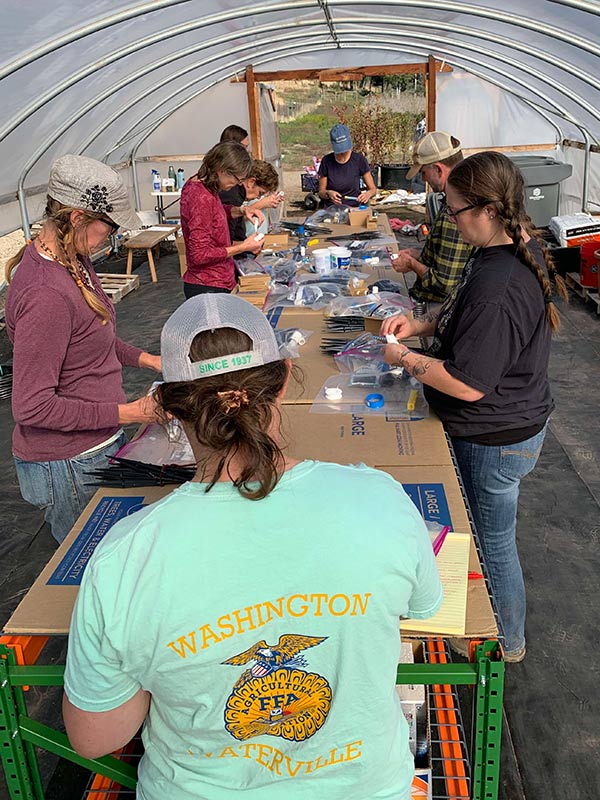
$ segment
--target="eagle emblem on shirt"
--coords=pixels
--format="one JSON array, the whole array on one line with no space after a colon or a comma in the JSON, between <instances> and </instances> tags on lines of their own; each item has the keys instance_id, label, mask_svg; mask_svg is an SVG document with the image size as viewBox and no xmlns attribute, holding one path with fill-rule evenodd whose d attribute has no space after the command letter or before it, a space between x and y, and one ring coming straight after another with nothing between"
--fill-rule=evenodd
<instances>
[{"instance_id":1,"label":"eagle emblem on shirt","mask_svg":"<svg viewBox=\"0 0 600 800\"><path fill-rule=\"evenodd\" d=\"M237 739L242 740L265 734L296 741L303 741L316 733L325 722L331 703L332 695L329 683L323 676L307 671L307 659L301 653L324 642L328 637L320 637L297 634L283 634L277 643L270 645L263 639L246 650L221 662L228 665L244 666L253 662L252 666L244 671L235 684L226 704L224 716L226 730Z\"/></svg>"}]
</instances>

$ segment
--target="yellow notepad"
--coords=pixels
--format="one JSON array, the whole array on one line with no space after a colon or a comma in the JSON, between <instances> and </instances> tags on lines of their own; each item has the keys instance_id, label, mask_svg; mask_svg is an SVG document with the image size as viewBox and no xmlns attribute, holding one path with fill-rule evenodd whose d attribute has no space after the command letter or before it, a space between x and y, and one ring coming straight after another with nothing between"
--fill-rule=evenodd
<instances>
[{"instance_id":1,"label":"yellow notepad","mask_svg":"<svg viewBox=\"0 0 600 800\"><path fill-rule=\"evenodd\" d=\"M470 543L470 535L461 533L449 533L436 559L444 591L444 595L441 607L436 614L427 620L413 619L402 619L401 624L401 630L407 632L419 632L460 636L465 634L465 629Z\"/></svg>"}]
</instances>

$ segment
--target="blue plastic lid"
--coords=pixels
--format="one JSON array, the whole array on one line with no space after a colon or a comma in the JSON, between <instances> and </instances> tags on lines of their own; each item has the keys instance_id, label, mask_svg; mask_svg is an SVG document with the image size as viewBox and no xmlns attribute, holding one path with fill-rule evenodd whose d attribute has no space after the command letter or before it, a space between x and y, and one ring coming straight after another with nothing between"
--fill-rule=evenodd
<instances>
[{"instance_id":1,"label":"blue plastic lid","mask_svg":"<svg viewBox=\"0 0 600 800\"><path fill-rule=\"evenodd\" d=\"M378 393L370 393L365 398L365 405L369 408L375 409L383 407L385 403L384 396Z\"/></svg>"},{"instance_id":2,"label":"blue plastic lid","mask_svg":"<svg viewBox=\"0 0 600 800\"><path fill-rule=\"evenodd\" d=\"M369 207L365 204L360 204L358 208L360 209L358 210L365 210Z\"/></svg>"}]
</instances>

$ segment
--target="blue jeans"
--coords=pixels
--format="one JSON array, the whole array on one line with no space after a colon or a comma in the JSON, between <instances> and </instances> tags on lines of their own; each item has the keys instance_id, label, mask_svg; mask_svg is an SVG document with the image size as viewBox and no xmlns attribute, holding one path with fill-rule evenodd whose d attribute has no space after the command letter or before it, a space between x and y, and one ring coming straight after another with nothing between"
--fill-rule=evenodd
<instances>
[{"instance_id":1,"label":"blue jeans","mask_svg":"<svg viewBox=\"0 0 600 800\"><path fill-rule=\"evenodd\" d=\"M545 426L539 433L527 440L517 444L498 446L488 446L476 444L453 438L452 442L465 489L471 508L487 567L505 640L505 648L507 652L517 651L525 645L525 620L526 606L524 581L516 543L516 523L520 480L533 470L542 447L546 430Z\"/></svg>"},{"instance_id":2,"label":"blue jeans","mask_svg":"<svg viewBox=\"0 0 600 800\"><path fill-rule=\"evenodd\" d=\"M104 448L87 455L76 456L72 459L42 462L34 462L26 461L14 456L17 477L22 497L27 502L45 511L45 519L51 526L52 535L58 542L62 542L89 501L100 486L99 479L87 473L108 466L108 458L117 452L127 441L123 432L119 438Z\"/></svg>"}]
</instances>

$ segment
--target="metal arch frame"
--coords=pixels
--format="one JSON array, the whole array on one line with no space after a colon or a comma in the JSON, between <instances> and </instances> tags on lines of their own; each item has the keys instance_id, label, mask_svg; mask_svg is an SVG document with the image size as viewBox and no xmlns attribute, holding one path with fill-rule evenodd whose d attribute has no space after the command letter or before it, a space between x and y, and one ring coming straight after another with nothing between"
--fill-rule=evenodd
<instances>
[{"instance_id":1,"label":"metal arch frame","mask_svg":"<svg viewBox=\"0 0 600 800\"><path fill-rule=\"evenodd\" d=\"M203 19L198 19L163 30L104 56L64 79L55 87L44 94L35 98L31 103L0 128L0 143L26 119L56 97L96 71L117 61L164 40L221 22L226 22L240 18L239 10L210 16ZM299 23L292 21L271 26L257 26L230 33L188 48L178 53L178 57L183 57L203 48L214 46L223 42L255 34L264 30L288 28L297 28ZM315 5L314 0L299 0L298 3L279 3L275 11L302 8L312 9ZM261 6L253 11L254 14L268 13L273 7ZM309 25L319 25L328 24L323 19L313 21L307 20L302 24ZM163 65L154 63L154 68Z\"/></svg>"},{"instance_id":2,"label":"metal arch frame","mask_svg":"<svg viewBox=\"0 0 600 800\"><path fill-rule=\"evenodd\" d=\"M187 66L169 75L130 100L111 115L108 119L104 120L101 126L89 137L84 142L80 148L80 153L86 149L115 121L147 96L155 92L167 84L186 74L220 59L232 52L238 53L243 50L251 49L256 50L257 42L253 41L248 44L229 51L218 53L192 65ZM144 115L140 118L122 134L116 145L105 154L103 161L116 149L118 149L134 128L143 121L144 117L156 109L160 103L156 104L149 112L145 111ZM195 79L181 86L166 98L168 100L191 85L195 85L199 79ZM261 46L280 41L280 36L273 38L264 38L257 43ZM306 36L307 32L303 31L296 34L289 34L286 39L297 39ZM329 35L327 28L322 32L316 31L315 36ZM318 20L313 24L325 27L323 20ZM227 65L221 65L216 71L225 69ZM244 34L237 34L234 38L242 38ZM282 26L272 28L281 32ZM293 24L288 27L299 28ZM203 45L196 49L204 49ZM202 78L208 77L205 73ZM215 74L212 72L207 75Z\"/></svg>"},{"instance_id":3,"label":"metal arch frame","mask_svg":"<svg viewBox=\"0 0 600 800\"><path fill-rule=\"evenodd\" d=\"M149 90L120 109L108 120L104 121L101 127L90 137L89 137L81 147L81 153L117 118L128 111L132 106L150 92ZM115 150L122 146L128 139L135 129L144 119L148 112L145 112L144 115L131 124L121 136L117 144L104 155L104 161ZM192 80L172 92L168 97L161 100L160 104L170 101L175 96L208 76L204 75L199 79ZM568 96L577 103L577 96L573 96L563 84L554 84L547 78L536 75L543 82L549 83L560 91ZM478 52L474 46L461 43L450 40L443 43L453 45ZM590 114L600 120L600 114L592 107L588 108L585 100L581 99L580 105L588 110ZM386 36L390 35L389 31L369 27L367 30ZM511 63L514 63L521 71L528 72L528 67L520 62L515 62L512 59ZM506 58L494 52L491 57L506 63ZM430 42L431 37L424 34L416 34L420 38ZM185 71L189 71L203 65L206 61L193 67L186 68ZM159 88L169 81L164 79L156 88ZM273 39L261 40L261 44L266 43L271 43ZM488 66L483 62L474 60L473 63L477 63L482 66ZM344 30L339 32L346 34L352 35L353 31L348 31ZM385 42L390 41L387 39L379 39L376 41ZM158 103L150 112L150 115L159 105ZM577 125L573 118L568 120ZM453 55L457 55L451 51L447 51ZM177 73L172 77L178 77ZM137 196L136 201L140 202ZM507 77L508 73L503 73Z\"/></svg>"},{"instance_id":4,"label":"metal arch frame","mask_svg":"<svg viewBox=\"0 0 600 800\"><path fill-rule=\"evenodd\" d=\"M557 39L578 48L597 56L598 44L572 33L563 33L539 21L500 11L448 0L378 0L378 5L400 7L410 7L452 12L499 21L504 24L513 25L546 35L552 39ZM366 0L328 0L330 7L364 5ZM599 14L599 10L594 10L594 14Z\"/></svg>"},{"instance_id":5,"label":"metal arch frame","mask_svg":"<svg viewBox=\"0 0 600 800\"><path fill-rule=\"evenodd\" d=\"M136 194L136 201L139 201L139 189L137 181L137 173L135 162L137 151L141 145L160 125L166 119L182 107L221 81L215 81L198 90L177 104L148 127L143 137L133 146L129 157L131 161L134 181L134 190ZM516 90L511 89L501 82L495 80L476 70L466 67L458 62L447 59L447 63L451 63L467 72L475 75L483 80L485 80L515 96L532 108L550 123L557 133L560 140L562 134L560 129L545 110L529 99L522 98ZM396 46L390 47L372 46L370 41L366 44L367 49L398 51ZM406 51L422 55L427 52L419 49L404 47ZM278 56L262 60L254 63L264 63L277 60ZM333 48L318 47L320 48L310 48L307 52ZM343 42L342 49L353 49L354 45L350 48ZM229 74L234 75L235 69ZM225 80L228 76L220 79ZM573 123L578 127L578 123Z\"/></svg>"},{"instance_id":6,"label":"metal arch frame","mask_svg":"<svg viewBox=\"0 0 600 800\"><path fill-rule=\"evenodd\" d=\"M84 152L97 137L111 124L149 94L185 73L189 72L214 60L214 57L193 66L189 66L165 79L155 86L135 98L117 111L98 128L81 146L80 152ZM591 115L600 121L600 114L583 99L571 93L567 88L555 83L536 73L536 78L551 85L587 110ZM128 139L135 129L144 119L148 112L143 115L130 125L121 136L116 145L104 155L104 161L115 150L122 146ZM161 100L160 104L170 101L175 96L201 80L209 77L211 73L192 80L173 91L168 97ZM454 45L469 50L479 52L474 46L451 40L446 40L444 44ZM529 72L528 66L513 60L509 61L523 72ZM490 54L491 58L507 63L508 59L494 51ZM390 36L390 31L369 27L367 31ZM414 36L429 41L433 38L425 34L419 33ZM274 39L262 39L260 44L270 44ZM354 31L340 30L340 33L352 35ZM484 62L474 62L485 66ZM159 103L149 113L153 113ZM139 197L136 196L136 200L139 206ZM386 39L377 41L390 41ZM399 33L392 36L400 36ZM361 27L361 31L366 30Z\"/></svg>"},{"instance_id":7,"label":"metal arch frame","mask_svg":"<svg viewBox=\"0 0 600 800\"><path fill-rule=\"evenodd\" d=\"M149 36L99 59L62 81L53 89L38 97L0 129L0 142L30 116L60 94L94 72L140 50L169 38L243 16L236 10L189 21ZM78 30L59 39L53 49L58 49L72 41L146 12L148 4L144 4L130 13L120 12ZM555 59L541 51L534 56L571 74L600 90L600 82L596 81L588 74L560 59ZM461 34L489 40L527 53L527 48L519 42L504 39L500 36L481 31L476 34L470 29L460 26L450 25L445 28ZM281 3L271 6L260 6L253 9L253 14L282 11L291 8L315 8L313 0L307 2ZM337 36L327 3L336 0L315 0L323 12L334 41ZM22 66L50 52L49 45L33 51L27 58L22 59ZM402 22L407 26L439 27L439 23L409 19ZM157 0L152 10L160 10L183 0ZM270 25L250 29L252 34L273 29ZM335 24L353 23L355 18L339 18ZM0 78L16 70L17 66L13 69L0 68ZM411 0L388 0L396 4L407 4ZM298 26L293 22L274 27L284 28ZM322 24L321 20L307 21L302 24ZM248 33L244 31L229 38L237 38ZM392 24L399 24L395 18L386 18ZM347 0L341 0L340 5L351 5ZM592 7L588 10L600 13ZM564 5L575 5L565 1ZM368 17L358 18L366 21ZM217 41L227 37L218 37ZM385 18L379 18L380 23Z\"/></svg>"}]
</instances>

